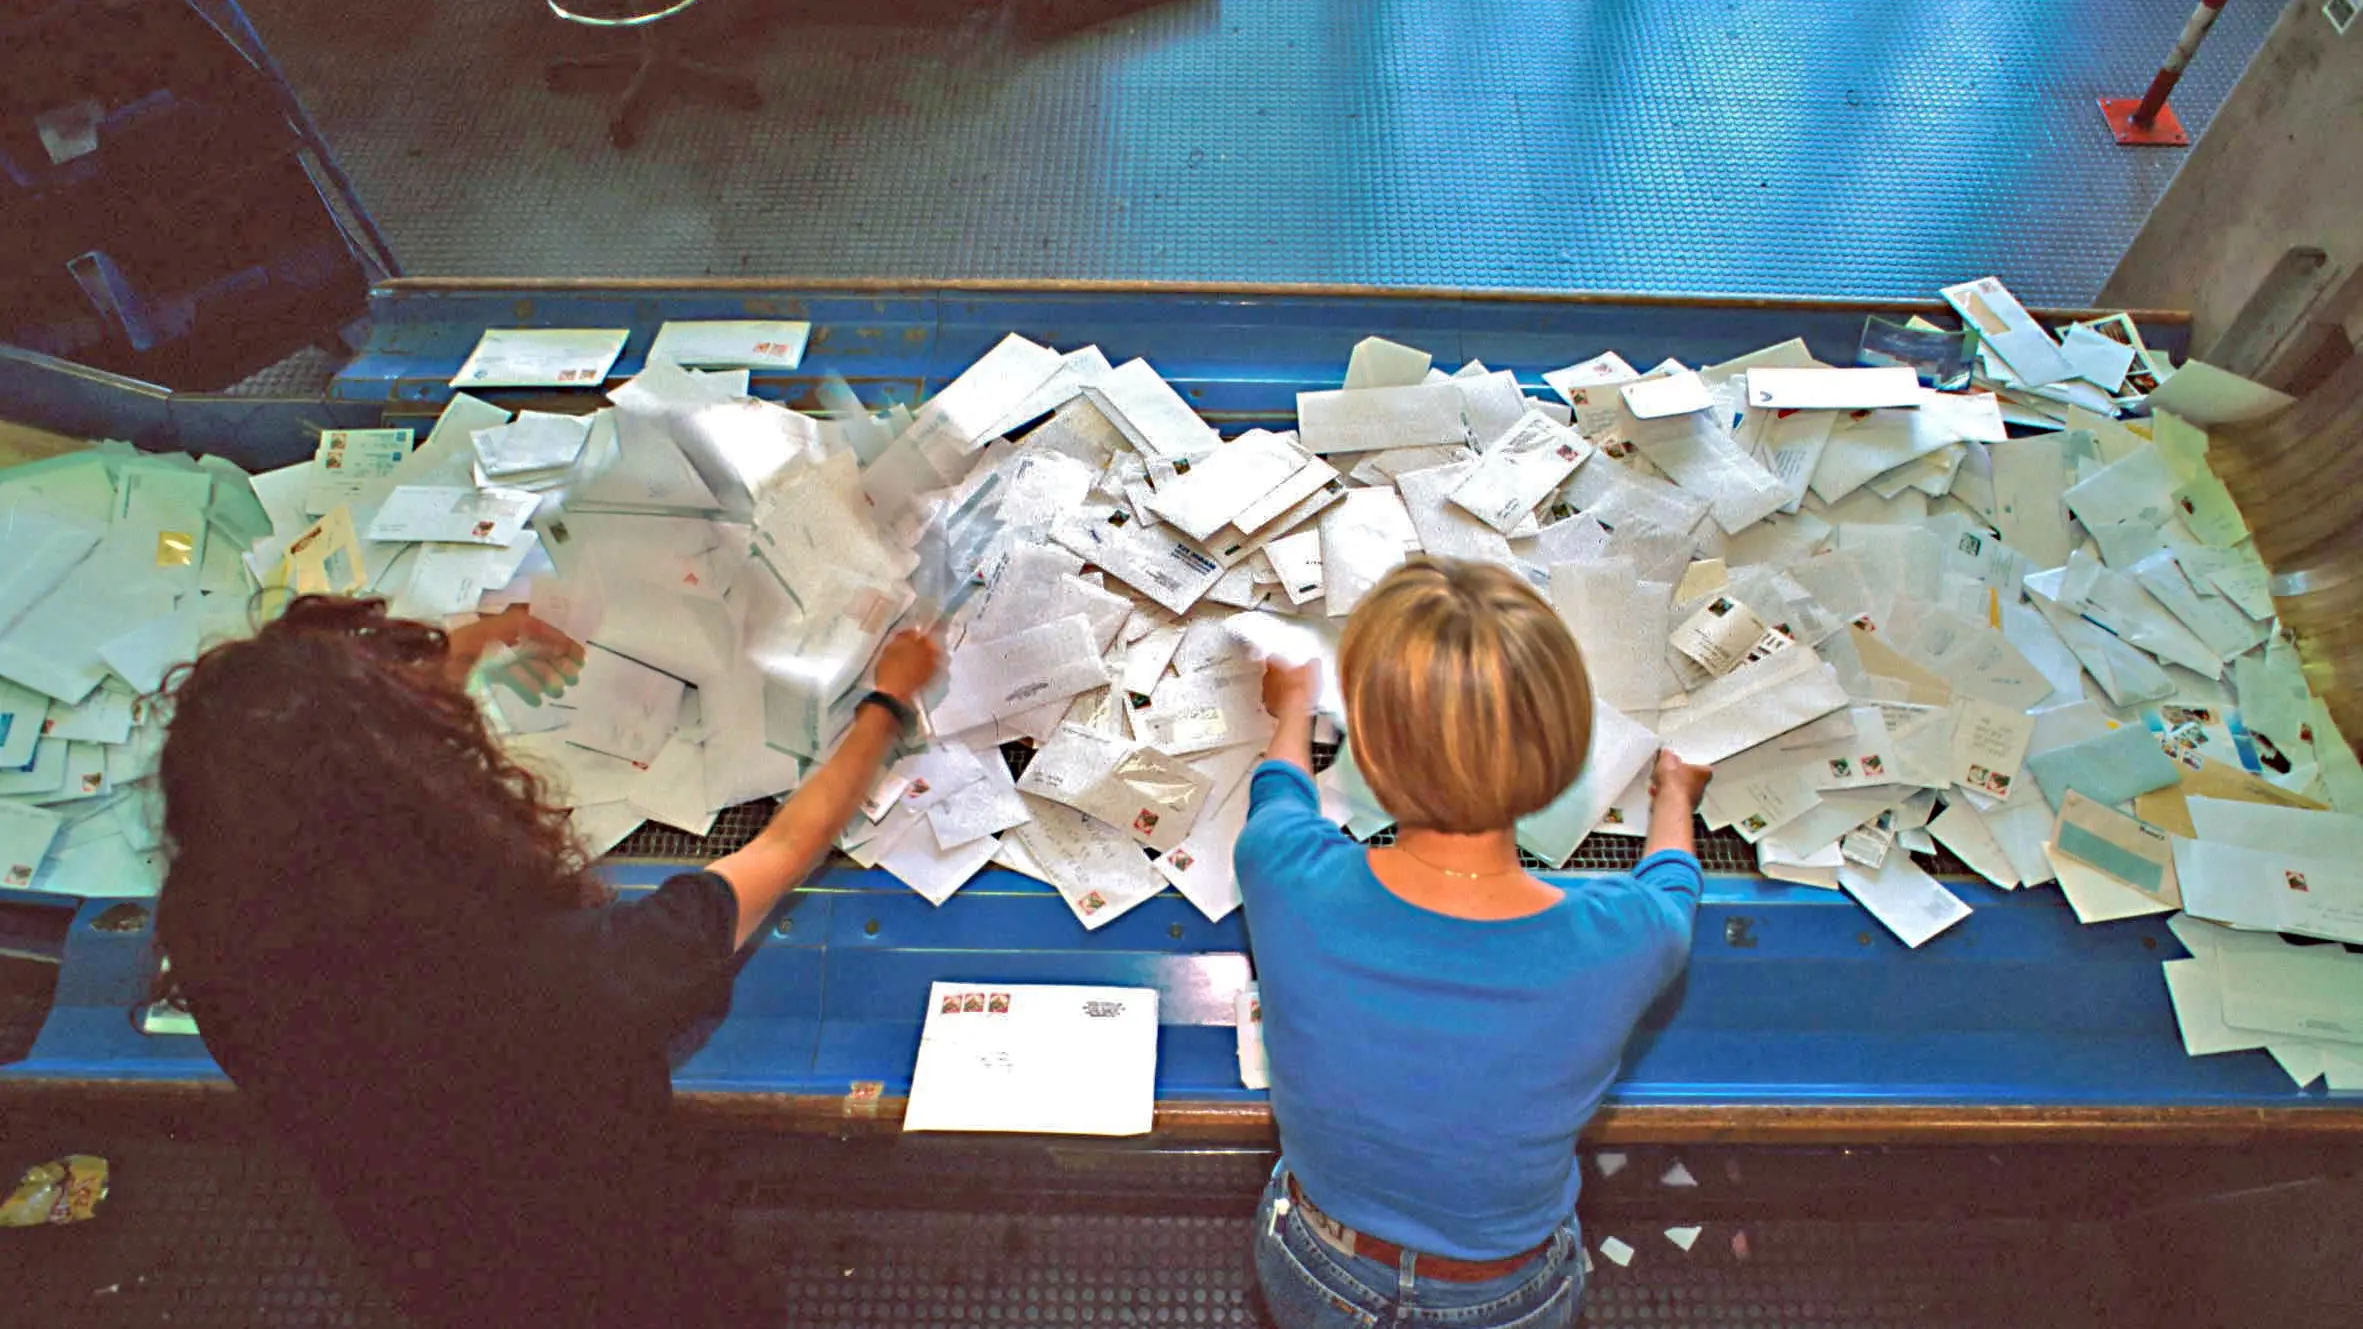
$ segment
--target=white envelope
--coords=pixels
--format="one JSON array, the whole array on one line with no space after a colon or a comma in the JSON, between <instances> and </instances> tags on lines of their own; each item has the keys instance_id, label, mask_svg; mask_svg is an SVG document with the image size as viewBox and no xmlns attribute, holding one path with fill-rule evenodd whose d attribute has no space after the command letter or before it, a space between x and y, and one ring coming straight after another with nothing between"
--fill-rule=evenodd
<instances>
[{"instance_id":1,"label":"white envelope","mask_svg":"<svg viewBox=\"0 0 2363 1329\"><path fill-rule=\"evenodd\" d=\"M924 814L940 849L949 850L976 843L1025 823L1031 815L999 753L988 750L977 759L981 779L962 785L940 801L927 807Z\"/></svg>"},{"instance_id":2,"label":"white envelope","mask_svg":"<svg viewBox=\"0 0 2363 1329\"><path fill-rule=\"evenodd\" d=\"M412 454L414 434L409 428L391 429L322 431L313 461L299 471L304 487L297 509L285 513L292 524L282 524L280 512L271 512L274 528L292 537L304 524L294 518L303 515L318 517L341 505L359 502L393 476ZM264 496L265 486L256 483L257 499Z\"/></svg>"},{"instance_id":3,"label":"white envelope","mask_svg":"<svg viewBox=\"0 0 2363 1329\"><path fill-rule=\"evenodd\" d=\"M2174 511L2173 492L2178 481L2163 455L2152 445L2145 444L2068 489L2064 496L2067 506L2089 528L2096 525L2126 523L2155 528L2164 525Z\"/></svg>"},{"instance_id":4,"label":"white envelope","mask_svg":"<svg viewBox=\"0 0 2363 1329\"><path fill-rule=\"evenodd\" d=\"M1531 407L1513 372L1502 371L1470 375L1456 375L1450 383L1461 394L1473 444L1481 451L1487 451L1512 428Z\"/></svg>"},{"instance_id":5,"label":"white envelope","mask_svg":"<svg viewBox=\"0 0 2363 1329\"><path fill-rule=\"evenodd\" d=\"M1131 520L1092 519L1104 509L1095 508L1060 526L1055 535L1059 543L1128 585L1170 613L1183 614L1219 582L1226 569L1208 551L1176 530L1151 529Z\"/></svg>"},{"instance_id":6,"label":"white envelope","mask_svg":"<svg viewBox=\"0 0 2363 1329\"><path fill-rule=\"evenodd\" d=\"M1929 823L1928 829L1935 839L1964 863L1995 885L2010 889L2021 886L2021 878L2011 858L1980 812L1964 800L1949 803L1945 810Z\"/></svg>"},{"instance_id":7,"label":"white envelope","mask_svg":"<svg viewBox=\"0 0 2363 1329\"><path fill-rule=\"evenodd\" d=\"M2058 434L2045 434L1989 445L1994 491L1995 523L2007 544L2021 552L2042 569L2062 566L2074 546L2068 530L2064 500L2069 474Z\"/></svg>"},{"instance_id":8,"label":"white envelope","mask_svg":"<svg viewBox=\"0 0 2363 1329\"><path fill-rule=\"evenodd\" d=\"M1429 468L1400 475L1394 482L1422 547L1430 556L1517 566L1507 537L1452 500L1452 494L1480 464L1473 461Z\"/></svg>"},{"instance_id":9,"label":"white envelope","mask_svg":"<svg viewBox=\"0 0 2363 1329\"><path fill-rule=\"evenodd\" d=\"M541 501L537 495L520 490L403 486L390 491L368 528L367 538L383 542L426 541L468 543L505 547L512 546Z\"/></svg>"},{"instance_id":10,"label":"white envelope","mask_svg":"<svg viewBox=\"0 0 2363 1329\"><path fill-rule=\"evenodd\" d=\"M1643 475L1624 463L1596 451L1574 472L1562 492L1566 501L1578 511L1591 515L1610 531L1621 532L1637 521L1671 534L1685 535L1706 518L1710 502L1651 475Z\"/></svg>"},{"instance_id":11,"label":"white envelope","mask_svg":"<svg viewBox=\"0 0 2363 1329\"><path fill-rule=\"evenodd\" d=\"M153 578L124 579L111 574L107 561L94 556L74 568L52 593L35 603L0 637L0 676L69 704L79 703L108 674L100 652L103 645L171 611L175 602L172 592Z\"/></svg>"},{"instance_id":12,"label":"white envelope","mask_svg":"<svg viewBox=\"0 0 2363 1329\"><path fill-rule=\"evenodd\" d=\"M44 697L0 680L0 770L22 765L30 753L35 735L73 741L119 744L129 741L134 724L135 697L109 686L98 689L77 706L53 705ZM21 716L21 739L10 723ZM49 708L47 718L43 719L43 707Z\"/></svg>"},{"instance_id":13,"label":"white envelope","mask_svg":"<svg viewBox=\"0 0 2363 1329\"><path fill-rule=\"evenodd\" d=\"M524 563L540 548L540 534L528 529L508 548L472 544L420 543L409 581L394 601L394 613L431 620L476 609L485 594L503 589L516 579Z\"/></svg>"},{"instance_id":14,"label":"white envelope","mask_svg":"<svg viewBox=\"0 0 2363 1329\"><path fill-rule=\"evenodd\" d=\"M560 702L544 703L569 709L572 718L564 737L574 744L642 765L654 761L670 736L679 715L684 683L679 679L594 645L587 648L580 677Z\"/></svg>"},{"instance_id":15,"label":"white envelope","mask_svg":"<svg viewBox=\"0 0 2363 1329\"><path fill-rule=\"evenodd\" d=\"M1667 637L1671 587L1664 583L1640 580L1631 561L1611 558L1594 562L1561 564L1550 568L1549 593L1552 604L1578 642L1597 698L1634 717L1656 715L1668 683L1662 646Z\"/></svg>"},{"instance_id":16,"label":"white envelope","mask_svg":"<svg viewBox=\"0 0 2363 1329\"><path fill-rule=\"evenodd\" d=\"M525 410L508 424L475 431L471 441L479 469L488 476L497 478L569 467L582 456L592 427L593 417ZM323 447L327 447L327 436L323 435Z\"/></svg>"},{"instance_id":17,"label":"white envelope","mask_svg":"<svg viewBox=\"0 0 2363 1329\"><path fill-rule=\"evenodd\" d=\"M1495 444L1468 472L1450 494L1450 499L1496 530L1508 534L1553 490L1592 453L1593 449L1579 434L1536 413L1523 416L1507 436Z\"/></svg>"},{"instance_id":18,"label":"white envelope","mask_svg":"<svg viewBox=\"0 0 2363 1329\"><path fill-rule=\"evenodd\" d=\"M2227 598L2214 593L2212 585L2195 588L2174 553L2162 551L2145 557L2134 565L2131 572L2141 586L2221 659L2228 660L2245 652L2263 639L2267 631Z\"/></svg>"},{"instance_id":19,"label":"white envelope","mask_svg":"<svg viewBox=\"0 0 2363 1329\"><path fill-rule=\"evenodd\" d=\"M1232 850L1244 826L1251 804L1250 780L1243 775L1231 783L1227 792L1218 786L1208 794L1209 805L1181 843L1155 860L1153 868L1211 921L1220 921L1242 903L1233 862Z\"/></svg>"},{"instance_id":20,"label":"white envelope","mask_svg":"<svg viewBox=\"0 0 2363 1329\"><path fill-rule=\"evenodd\" d=\"M1544 382L1572 406L1584 405L1576 397L1586 389L1597 386L1621 384L1639 377L1639 371L1612 350L1585 362L1543 373ZM1609 398L1616 399L1618 394L1608 393Z\"/></svg>"},{"instance_id":21,"label":"white envelope","mask_svg":"<svg viewBox=\"0 0 2363 1329\"><path fill-rule=\"evenodd\" d=\"M640 579L612 577L605 583L608 611L588 641L701 687L717 684L737 665L739 657L737 629L727 605L720 599L682 592L678 587Z\"/></svg>"},{"instance_id":22,"label":"white envelope","mask_svg":"<svg viewBox=\"0 0 2363 1329\"><path fill-rule=\"evenodd\" d=\"M1301 606L1325 593L1325 581L1321 559L1319 531L1315 528L1272 541L1263 547L1262 552L1277 576L1282 590L1292 605Z\"/></svg>"},{"instance_id":23,"label":"white envelope","mask_svg":"<svg viewBox=\"0 0 2363 1329\"><path fill-rule=\"evenodd\" d=\"M2069 327L2061 338L2061 351L2076 368L2078 377L2113 396L2122 388L2136 353L2132 345L2117 340L2087 326L2077 325Z\"/></svg>"},{"instance_id":24,"label":"white envelope","mask_svg":"<svg viewBox=\"0 0 2363 1329\"><path fill-rule=\"evenodd\" d=\"M1766 415L1760 427L1761 454L1788 494L1782 511L1797 511L1837 425L1845 418L1841 412L1808 411L1782 415Z\"/></svg>"},{"instance_id":25,"label":"white envelope","mask_svg":"<svg viewBox=\"0 0 2363 1329\"><path fill-rule=\"evenodd\" d=\"M990 862L999 845L990 835L966 840L947 849L924 819L904 828L876 854L875 865L903 882L931 903L939 906Z\"/></svg>"},{"instance_id":26,"label":"white envelope","mask_svg":"<svg viewBox=\"0 0 2363 1329\"><path fill-rule=\"evenodd\" d=\"M2235 1030L2223 1019L2223 994L2220 976L2213 958L2192 958L2162 962L2162 968L2186 1052L2194 1057L2265 1047L2268 1037L2264 1032Z\"/></svg>"},{"instance_id":27,"label":"white envelope","mask_svg":"<svg viewBox=\"0 0 2363 1329\"><path fill-rule=\"evenodd\" d=\"M942 701L927 709L935 732L950 734L1066 699L1109 682L1087 617L1076 613L991 642L965 642L951 654L947 669L947 691Z\"/></svg>"},{"instance_id":28,"label":"white envelope","mask_svg":"<svg viewBox=\"0 0 2363 1329\"><path fill-rule=\"evenodd\" d=\"M1810 489L1826 503L1834 503L1888 471L1957 442L1993 442L2007 436L1992 394L1956 394L1924 391L1919 407L1905 410L1877 410L1848 418L1835 428L1815 467Z\"/></svg>"},{"instance_id":29,"label":"white envelope","mask_svg":"<svg viewBox=\"0 0 2363 1329\"><path fill-rule=\"evenodd\" d=\"M2173 616L2136 580L2109 569L2080 550L2071 556L2060 585L2060 603L2078 608L2085 617L2166 662L2181 665L2209 678L2222 672L2222 658Z\"/></svg>"},{"instance_id":30,"label":"white envelope","mask_svg":"<svg viewBox=\"0 0 2363 1329\"><path fill-rule=\"evenodd\" d=\"M2130 706L2171 696L2176 686L2151 657L2119 640L2115 635L2088 622L2074 609L2062 607L2054 597L2065 569L2055 569L2026 578L2030 601L2115 705Z\"/></svg>"},{"instance_id":31,"label":"white envelope","mask_svg":"<svg viewBox=\"0 0 2363 1329\"><path fill-rule=\"evenodd\" d=\"M2344 1045L2363 1044L2363 959L2336 947L2283 947L2280 952L2228 948L2216 957L2225 1023L2236 1028L2328 1041Z\"/></svg>"},{"instance_id":32,"label":"white envelope","mask_svg":"<svg viewBox=\"0 0 2363 1329\"><path fill-rule=\"evenodd\" d=\"M1215 449L1193 463L1188 473L1158 488L1150 504L1158 515L1178 526L1193 539L1203 542L1312 463L1312 459L1282 435L1259 430Z\"/></svg>"},{"instance_id":33,"label":"white envelope","mask_svg":"<svg viewBox=\"0 0 2363 1329\"><path fill-rule=\"evenodd\" d=\"M1005 835L1003 845L1016 844L1060 895L1086 930L1096 930L1162 891L1166 884L1131 838L1108 834L1102 822L1078 810L1040 799L1028 798L1032 819Z\"/></svg>"},{"instance_id":34,"label":"white envelope","mask_svg":"<svg viewBox=\"0 0 2363 1329\"><path fill-rule=\"evenodd\" d=\"M198 652L204 607L197 596L187 596L180 607L104 644L100 649L100 658L136 692L146 694L160 690L170 669L194 659Z\"/></svg>"},{"instance_id":35,"label":"white envelope","mask_svg":"<svg viewBox=\"0 0 2363 1329\"><path fill-rule=\"evenodd\" d=\"M1837 869L1842 888L1908 947L1914 949L1969 916L1971 909L1914 864L1908 854L1892 850L1876 869L1866 870L1849 861Z\"/></svg>"},{"instance_id":36,"label":"white envelope","mask_svg":"<svg viewBox=\"0 0 2363 1329\"><path fill-rule=\"evenodd\" d=\"M647 820L659 822L697 836L709 834L718 811L706 792L702 745L677 733L670 735L627 797L627 804Z\"/></svg>"},{"instance_id":37,"label":"white envelope","mask_svg":"<svg viewBox=\"0 0 2363 1329\"><path fill-rule=\"evenodd\" d=\"M1270 737L1275 723L1261 705L1262 665L1251 660L1219 668L1188 672L1161 681L1150 695L1150 705L1131 709L1130 718L1135 737L1173 755L1184 756L1247 743L1262 743Z\"/></svg>"},{"instance_id":38,"label":"white envelope","mask_svg":"<svg viewBox=\"0 0 2363 1329\"><path fill-rule=\"evenodd\" d=\"M39 872L52 843L64 824L64 818L56 812L0 798L0 888L28 889Z\"/></svg>"},{"instance_id":39,"label":"white envelope","mask_svg":"<svg viewBox=\"0 0 2363 1329\"><path fill-rule=\"evenodd\" d=\"M661 325L646 355L649 363L669 363L691 368L716 369L791 370L799 366L809 340L810 324L799 320L717 320L713 321L667 321Z\"/></svg>"},{"instance_id":40,"label":"white envelope","mask_svg":"<svg viewBox=\"0 0 2363 1329\"><path fill-rule=\"evenodd\" d=\"M469 389L509 387L595 387L601 384L628 341L629 329L487 329L453 378L452 386Z\"/></svg>"},{"instance_id":41,"label":"white envelope","mask_svg":"<svg viewBox=\"0 0 2363 1329\"><path fill-rule=\"evenodd\" d=\"M1630 439L1641 454L1684 489L1709 501L1711 513L1724 532L1735 533L1781 509L1792 499L1789 487L1762 463L1738 449L1720 420L1703 413L1638 424L1629 432Z\"/></svg>"},{"instance_id":42,"label":"white envelope","mask_svg":"<svg viewBox=\"0 0 2363 1329\"><path fill-rule=\"evenodd\" d=\"M1123 363L1085 388L1084 392L1142 455L1170 460L1200 458L1214 451L1221 439L1148 362L1136 359Z\"/></svg>"},{"instance_id":43,"label":"white envelope","mask_svg":"<svg viewBox=\"0 0 2363 1329\"><path fill-rule=\"evenodd\" d=\"M1472 442L1461 392L1448 381L1400 387L1303 392L1296 395L1300 444L1309 452L1326 455L1433 446L1463 446Z\"/></svg>"},{"instance_id":44,"label":"white envelope","mask_svg":"<svg viewBox=\"0 0 2363 1329\"><path fill-rule=\"evenodd\" d=\"M1746 403L1751 409L1840 411L1860 409L1918 407L1923 396L1916 371L1908 366L1871 368L1801 368L1765 367L1748 369Z\"/></svg>"},{"instance_id":45,"label":"white envelope","mask_svg":"<svg viewBox=\"0 0 2363 1329\"><path fill-rule=\"evenodd\" d=\"M1516 839L1520 847L1555 866L1564 864L1604 818L1613 802L1639 778L1644 778L1659 748L1657 737L1648 728L1595 698L1589 749L1581 776L1551 804L1519 820Z\"/></svg>"},{"instance_id":46,"label":"white envelope","mask_svg":"<svg viewBox=\"0 0 2363 1329\"><path fill-rule=\"evenodd\" d=\"M1017 784L1019 791L1075 807L1160 853L1177 847L1190 831L1212 782L1173 757L1128 739L1095 733L1074 725L1064 725L1036 754Z\"/></svg>"},{"instance_id":47,"label":"white envelope","mask_svg":"<svg viewBox=\"0 0 2363 1329\"><path fill-rule=\"evenodd\" d=\"M1326 614L1343 618L1355 608L1374 585L1419 550L1418 536L1401 497L1393 489L1357 489L1348 491L1342 500L1322 513L1319 528Z\"/></svg>"},{"instance_id":48,"label":"white envelope","mask_svg":"<svg viewBox=\"0 0 2363 1329\"><path fill-rule=\"evenodd\" d=\"M1658 714L1658 731L1665 745L1692 763L1711 764L1848 705L1850 699L1830 669L1806 646L1793 646L1739 667L1690 694L1686 706Z\"/></svg>"},{"instance_id":49,"label":"white envelope","mask_svg":"<svg viewBox=\"0 0 2363 1329\"><path fill-rule=\"evenodd\" d=\"M904 1121L904 1131L972 1131L1122 1136L1145 1135L1153 1128L1159 996L1154 988L1082 987L939 981L932 984Z\"/></svg>"},{"instance_id":50,"label":"white envelope","mask_svg":"<svg viewBox=\"0 0 2363 1329\"><path fill-rule=\"evenodd\" d=\"M2363 884L2355 881L2354 858L2317 858L2285 849L2259 848L2238 844L2176 838L2173 843L2175 874L2182 886L2182 907L2194 916L2230 925L2363 944Z\"/></svg>"}]
</instances>

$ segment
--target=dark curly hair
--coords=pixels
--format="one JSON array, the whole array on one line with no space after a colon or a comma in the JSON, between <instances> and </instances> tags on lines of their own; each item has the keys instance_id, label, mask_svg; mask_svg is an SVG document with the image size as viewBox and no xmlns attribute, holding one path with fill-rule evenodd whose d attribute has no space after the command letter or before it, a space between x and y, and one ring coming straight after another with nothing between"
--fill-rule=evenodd
<instances>
[{"instance_id":1,"label":"dark curly hair","mask_svg":"<svg viewBox=\"0 0 2363 1329\"><path fill-rule=\"evenodd\" d=\"M540 780L507 758L449 669L447 636L436 627L388 616L384 600L302 595L251 638L218 645L174 671L162 694L169 720L159 768L169 866L158 908L158 934L178 978L196 985L301 956L317 943L397 929L411 936L468 932L533 913L586 906L606 899L564 811L548 803Z\"/></svg>"}]
</instances>

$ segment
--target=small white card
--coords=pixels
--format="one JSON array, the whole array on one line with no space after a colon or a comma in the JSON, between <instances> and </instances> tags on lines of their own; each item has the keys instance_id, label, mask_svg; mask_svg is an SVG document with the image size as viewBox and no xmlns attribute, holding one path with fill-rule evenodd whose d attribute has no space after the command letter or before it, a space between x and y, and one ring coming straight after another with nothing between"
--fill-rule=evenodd
<instances>
[{"instance_id":1,"label":"small white card","mask_svg":"<svg viewBox=\"0 0 2363 1329\"><path fill-rule=\"evenodd\" d=\"M1685 370L1677 373L1635 381L1624 385L1621 390L1626 409L1635 417L1641 419L1657 419L1707 410L1713 403L1710 391L1701 377L1693 371Z\"/></svg>"}]
</instances>

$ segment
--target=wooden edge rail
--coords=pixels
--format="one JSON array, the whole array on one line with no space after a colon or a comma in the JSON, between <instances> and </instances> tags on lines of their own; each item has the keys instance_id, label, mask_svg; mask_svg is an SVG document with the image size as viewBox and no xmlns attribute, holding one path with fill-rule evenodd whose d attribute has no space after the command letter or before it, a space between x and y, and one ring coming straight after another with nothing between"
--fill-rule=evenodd
<instances>
[{"instance_id":1,"label":"wooden edge rail","mask_svg":"<svg viewBox=\"0 0 2363 1329\"><path fill-rule=\"evenodd\" d=\"M1777 1105L1771 1104L1609 1106L1596 1116L1583 1137L1590 1144L1866 1145L2134 1145L2363 1144L2363 1102L2281 1106L1944 1105L1940 1104ZM674 1116L691 1129L729 1133L848 1138L899 1134L906 1099L860 1092L841 1095L688 1090L675 1096ZM0 1114L49 1111L87 1117L106 1115L183 1127L235 1115L236 1091L226 1080L128 1081L102 1078L0 1079ZM1270 1111L1263 1102L1161 1101L1148 1144L1275 1147Z\"/></svg>"}]
</instances>

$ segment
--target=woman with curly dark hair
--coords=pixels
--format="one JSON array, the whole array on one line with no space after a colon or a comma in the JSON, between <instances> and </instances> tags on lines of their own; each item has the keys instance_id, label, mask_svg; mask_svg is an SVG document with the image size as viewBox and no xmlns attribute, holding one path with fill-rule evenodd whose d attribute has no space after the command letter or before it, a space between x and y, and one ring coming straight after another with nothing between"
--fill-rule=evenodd
<instances>
[{"instance_id":1,"label":"woman with curly dark hair","mask_svg":"<svg viewBox=\"0 0 2363 1329\"><path fill-rule=\"evenodd\" d=\"M160 770L170 866L159 906L159 935L211 1053L277 1134L307 1160L360 1255L420 1324L674 1324L710 1314L723 1292L690 1274L712 1251L688 1202L694 1177L670 1147L668 1041L726 1001L735 958L780 900L820 862L869 787L941 659L937 645L910 633L887 644L870 694L840 747L747 847L628 903L612 899L538 779L505 757L463 685L492 642L517 646L537 682L554 691L580 661L580 647L519 611L448 632L388 616L382 601L302 596L252 638L218 646L176 673Z\"/></svg>"}]
</instances>

